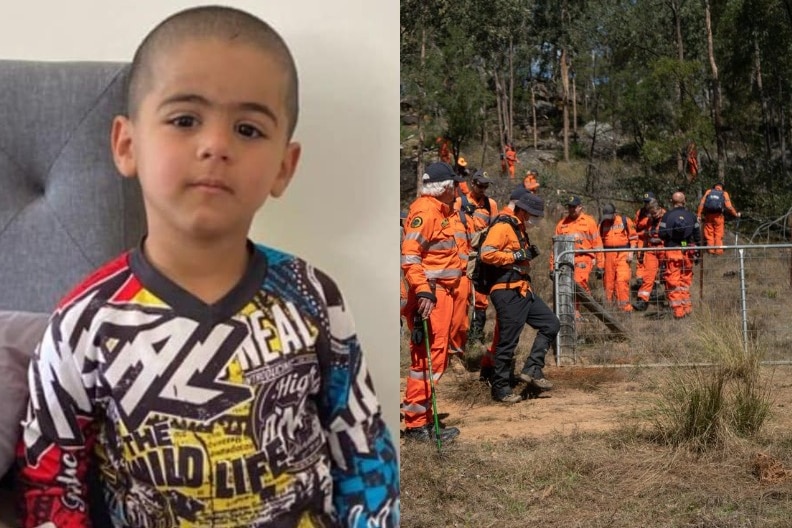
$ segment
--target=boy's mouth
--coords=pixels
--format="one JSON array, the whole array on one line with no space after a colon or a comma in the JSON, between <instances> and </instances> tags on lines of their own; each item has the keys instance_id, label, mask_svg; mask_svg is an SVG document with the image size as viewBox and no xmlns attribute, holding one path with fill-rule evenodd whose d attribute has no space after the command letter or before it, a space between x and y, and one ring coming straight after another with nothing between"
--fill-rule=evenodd
<instances>
[{"instance_id":1,"label":"boy's mouth","mask_svg":"<svg viewBox=\"0 0 792 528\"><path fill-rule=\"evenodd\" d=\"M188 185L191 187L197 187L205 190L217 192L226 192L232 194L234 193L231 188L223 182L219 180L206 179L193 182Z\"/></svg>"}]
</instances>

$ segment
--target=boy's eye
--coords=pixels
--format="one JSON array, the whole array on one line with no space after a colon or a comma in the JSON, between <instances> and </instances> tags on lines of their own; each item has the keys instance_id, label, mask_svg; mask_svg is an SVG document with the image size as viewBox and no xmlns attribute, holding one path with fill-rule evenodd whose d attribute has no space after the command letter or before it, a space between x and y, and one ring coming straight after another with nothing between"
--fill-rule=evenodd
<instances>
[{"instance_id":1,"label":"boy's eye","mask_svg":"<svg viewBox=\"0 0 792 528\"><path fill-rule=\"evenodd\" d=\"M191 127L195 125L197 121L195 117L187 115L182 115L184 116L179 116L171 120L171 124L175 125L176 127L187 128Z\"/></svg>"},{"instance_id":2,"label":"boy's eye","mask_svg":"<svg viewBox=\"0 0 792 528\"><path fill-rule=\"evenodd\" d=\"M237 131L242 135L249 138L259 138L264 136L262 132L257 128L251 125L247 124L241 124L237 126Z\"/></svg>"}]
</instances>

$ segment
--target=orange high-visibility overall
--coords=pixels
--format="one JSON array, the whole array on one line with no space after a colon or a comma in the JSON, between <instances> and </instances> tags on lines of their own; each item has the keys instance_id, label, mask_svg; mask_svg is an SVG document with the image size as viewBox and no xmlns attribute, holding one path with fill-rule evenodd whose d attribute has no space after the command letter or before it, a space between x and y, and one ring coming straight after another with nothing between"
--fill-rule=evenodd
<instances>
[{"instance_id":1,"label":"orange high-visibility overall","mask_svg":"<svg viewBox=\"0 0 792 528\"><path fill-rule=\"evenodd\" d=\"M642 257L643 263L637 267L636 274L641 281L637 295L638 298L648 302L650 298L659 267L662 253L656 252L643 252ZM640 235L641 245L644 247L662 247L664 242L659 238L658 227L662 216L667 212L661 208L658 218L646 217L647 221L643 222L644 228Z\"/></svg>"},{"instance_id":2,"label":"orange high-visibility overall","mask_svg":"<svg viewBox=\"0 0 792 528\"><path fill-rule=\"evenodd\" d=\"M438 145L438 154L439 160L443 162L448 164L452 164L452 155L449 141L441 136L437 138L436 142Z\"/></svg>"},{"instance_id":3,"label":"orange high-visibility overall","mask_svg":"<svg viewBox=\"0 0 792 528\"><path fill-rule=\"evenodd\" d=\"M693 280L693 260L689 257L690 250L673 249L664 252L663 257L665 261L666 270L663 278L665 285L667 300L675 318L681 318L692 312L692 304L690 290Z\"/></svg>"},{"instance_id":4,"label":"orange high-visibility overall","mask_svg":"<svg viewBox=\"0 0 792 528\"><path fill-rule=\"evenodd\" d=\"M487 228L498 214L498 206L496 201L490 197L484 196L478 200L473 197L472 192L466 192L465 194L469 203L476 206L472 216L473 222L470 233ZM489 304L487 295L475 291L475 310L486 310ZM459 196L454 203L454 210L459 211L462 207L462 200ZM489 213L486 206L487 202L489 205ZM470 215L466 214L466 218Z\"/></svg>"},{"instance_id":5,"label":"orange high-visibility overall","mask_svg":"<svg viewBox=\"0 0 792 528\"><path fill-rule=\"evenodd\" d=\"M619 311L633 311L630 299L629 283L631 276L631 267L628 261L629 251L622 252L609 252L604 254L605 260L603 281L606 300L610 302L616 301ZM625 215L615 214L613 219L603 220L600 225L600 232L604 248L635 248L637 241L636 229L633 221Z\"/></svg>"},{"instance_id":6,"label":"orange high-visibility overall","mask_svg":"<svg viewBox=\"0 0 792 528\"><path fill-rule=\"evenodd\" d=\"M702 197L699 203L697 211L697 216L702 219L702 225L703 237L707 246L716 246L723 245L723 239L725 228L725 218L723 212L704 212L704 204L707 197L713 189L708 189ZM737 216L737 212L732 203L729 194L718 185L713 188L723 191L723 210L733 216ZM708 253L719 255L724 253L723 249L707 249Z\"/></svg>"},{"instance_id":7,"label":"orange high-visibility overall","mask_svg":"<svg viewBox=\"0 0 792 528\"><path fill-rule=\"evenodd\" d=\"M505 152L505 159L507 166L510 179L515 179L515 166L517 162L517 156L516 152L509 146L507 146Z\"/></svg>"},{"instance_id":8,"label":"orange high-visibility overall","mask_svg":"<svg viewBox=\"0 0 792 528\"><path fill-rule=\"evenodd\" d=\"M413 316L420 296L435 297L436 303L428 319L433 378L438 381L447 367L449 339L453 310L462 274L462 267L455 238L454 225L450 217L453 213L451 208L433 197L421 196L412 203L405 224L405 236L402 246L401 264L409 287L406 304L404 311L410 331L414 329L416 323ZM427 357L424 342L414 343L410 341L411 364L408 376L402 408L406 427L411 428L422 426L432 422L431 394L428 373Z\"/></svg>"},{"instance_id":9,"label":"orange high-visibility overall","mask_svg":"<svg viewBox=\"0 0 792 528\"><path fill-rule=\"evenodd\" d=\"M555 235L566 235L574 237L574 249L601 249L603 245L596 220L588 214L581 213L574 221L567 216L558 221L555 231ZM585 290L590 292L589 282L589 276L597 260L594 253L576 253L574 257L575 272L574 277L575 282ZM551 250L550 255L550 269L554 269L554 256Z\"/></svg>"},{"instance_id":10,"label":"orange high-visibility overall","mask_svg":"<svg viewBox=\"0 0 792 528\"><path fill-rule=\"evenodd\" d=\"M449 339L449 353L464 355L470 323L469 314L471 290L471 284L466 274L470 251L470 237L474 227L474 221L471 215L465 215L466 224L462 223L459 211L455 210L450 218L454 226L455 238L460 259L461 271L460 283L455 296Z\"/></svg>"}]
</instances>

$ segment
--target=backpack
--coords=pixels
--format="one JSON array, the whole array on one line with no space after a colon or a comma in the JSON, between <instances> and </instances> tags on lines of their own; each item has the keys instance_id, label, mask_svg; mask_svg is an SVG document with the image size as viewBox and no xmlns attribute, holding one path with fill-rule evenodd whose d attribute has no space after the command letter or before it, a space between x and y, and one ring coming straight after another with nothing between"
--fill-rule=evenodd
<instances>
[{"instance_id":1,"label":"backpack","mask_svg":"<svg viewBox=\"0 0 792 528\"><path fill-rule=\"evenodd\" d=\"M460 213L460 218L463 224L463 225L467 226L466 221L465 213L472 215L477 207L470 208L474 205L468 200L466 193L460 193L461 202ZM492 214L490 204L490 198L486 197L484 208L486 209L489 216L491 217ZM490 218L491 224L493 220Z\"/></svg>"},{"instance_id":2,"label":"backpack","mask_svg":"<svg viewBox=\"0 0 792 528\"><path fill-rule=\"evenodd\" d=\"M724 191L716 189L712 189L707 195L704 202L703 209L705 212L712 213L723 212L724 202Z\"/></svg>"},{"instance_id":3,"label":"backpack","mask_svg":"<svg viewBox=\"0 0 792 528\"><path fill-rule=\"evenodd\" d=\"M631 231L628 223L626 215L621 215L624 228L629 240L630 234L631 236ZM599 222L599 229L601 238L604 238L605 235L603 227L604 220ZM629 248L629 241L627 246Z\"/></svg>"},{"instance_id":4,"label":"backpack","mask_svg":"<svg viewBox=\"0 0 792 528\"><path fill-rule=\"evenodd\" d=\"M508 223L513 229L517 237L521 247L526 247L526 241L515 222L509 216L500 215L495 220L488 228L475 232L471 238L470 244L471 248L469 255L466 272L476 292L488 295L495 284L509 278L510 275L517 272L511 269L507 270L503 268L484 263L481 259L480 254L480 249L490 230L496 223Z\"/></svg>"}]
</instances>

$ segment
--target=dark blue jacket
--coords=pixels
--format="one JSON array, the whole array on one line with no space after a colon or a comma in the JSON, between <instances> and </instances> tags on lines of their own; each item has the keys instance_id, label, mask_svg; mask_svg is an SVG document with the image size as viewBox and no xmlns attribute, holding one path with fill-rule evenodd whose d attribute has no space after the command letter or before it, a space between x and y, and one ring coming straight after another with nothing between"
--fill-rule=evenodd
<instances>
[{"instance_id":1,"label":"dark blue jacket","mask_svg":"<svg viewBox=\"0 0 792 528\"><path fill-rule=\"evenodd\" d=\"M701 246L701 239L700 226L695 215L691 212L680 206L665 213L659 225L659 237L663 240L666 247Z\"/></svg>"}]
</instances>

